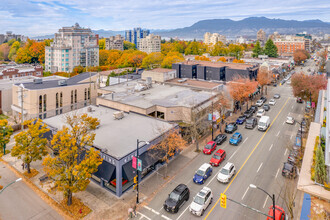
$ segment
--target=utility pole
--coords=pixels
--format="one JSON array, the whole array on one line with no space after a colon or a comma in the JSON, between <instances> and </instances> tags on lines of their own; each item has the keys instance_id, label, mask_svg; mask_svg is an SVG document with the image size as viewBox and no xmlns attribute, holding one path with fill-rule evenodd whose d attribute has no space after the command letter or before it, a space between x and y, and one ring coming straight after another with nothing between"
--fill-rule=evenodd
<instances>
[{"instance_id":1,"label":"utility pole","mask_svg":"<svg viewBox=\"0 0 330 220\"><path fill-rule=\"evenodd\" d=\"M24 85L22 84L20 84L21 92L21 129L23 132L24 126L23 124L24 120L24 110L23 106L24 100L23 101L24 97Z\"/></svg>"},{"instance_id":2,"label":"utility pole","mask_svg":"<svg viewBox=\"0 0 330 220\"><path fill-rule=\"evenodd\" d=\"M213 100L212 103L212 116L211 120L212 130L212 141L214 138L214 131L213 118Z\"/></svg>"}]
</instances>

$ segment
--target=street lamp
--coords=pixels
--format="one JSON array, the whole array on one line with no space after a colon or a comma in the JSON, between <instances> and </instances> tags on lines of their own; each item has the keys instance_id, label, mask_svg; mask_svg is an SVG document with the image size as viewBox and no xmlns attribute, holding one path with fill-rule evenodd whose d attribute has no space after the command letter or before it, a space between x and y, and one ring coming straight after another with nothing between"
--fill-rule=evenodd
<instances>
[{"instance_id":1,"label":"street lamp","mask_svg":"<svg viewBox=\"0 0 330 220\"><path fill-rule=\"evenodd\" d=\"M272 196L264 190L261 188L253 184L248 185L252 188L261 190L262 191L265 193L272 199L273 203L273 219L275 220L275 197L274 193L273 196Z\"/></svg>"},{"instance_id":2,"label":"street lamp","mask_svg":"<svg viewBox=\"0 0 330 220\"><path fill-rule=\"evenodd\" d=\"M138 166L136 166L137 179L136 188L137 192L136 199L136 204L139 204L139 187L138 189L139 181L139 173ZM149 145L149 142L147 141L139 141L139 139L137 139L137 150L136 148L137 156L137 162L139 158L139 144L144 142L145 144Z\"/></svg>"},{"instance_id":3,"label":"street lamp","mask_svg":"<svg viewBox=\"0 0 330 220\"><path fill-rule=\"evenodd\" d=\"M5 126L2 127L3 138L5 138L6 134L7 136L7 131ZM6 149L6 143L3 143L3 155L7 154L6 153L5 151Z\"/></svg>"},{"instance_id":4,"label":"street lamp","mask_svg":"<svg viewBox=\"0 0 330 220\"><path fill-rule=\"evenodd\" d=\"M8 187L13 184L22 180L22 178L18 178L20 179L17 179L14 181L10 183L6 186L0 191L0 194Z\"/></svg>"}]
</instances>

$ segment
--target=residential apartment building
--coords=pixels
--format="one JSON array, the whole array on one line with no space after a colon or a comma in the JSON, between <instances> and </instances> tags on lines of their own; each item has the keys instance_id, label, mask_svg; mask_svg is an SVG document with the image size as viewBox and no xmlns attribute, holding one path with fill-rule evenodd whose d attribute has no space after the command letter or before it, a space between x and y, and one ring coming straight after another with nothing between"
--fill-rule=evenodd
<instances>
[{"instance_id":1,"label":"residential apartment building","mask_svg":"<svg viewBox=\"0 0 330 220\"><path fill-rule=\"evenodd\" d=\"M90 28L81 28L77 22L74 26L70 27L64 27L60 29L58 33L55 33L54 42L49 46L45 47L45 71L49 71L53 73L58 72L72 72L74 67L79 66L87 67L92 66L99 66L99 42L98 35L93 33Z\"/></svg>"},{"instance_id":2,"label":"residential apartment building","mask_svg":"<svg viewBox=\"0 0 330 220\"><path fill-rule=\"evenodd\" d=\"M139 48L140 39L145 38L150 34L150 30L144 29L140 29L142 28L138 27L131 30L126 30L125 33L125 40L135 44L137 48L138 50Z\"/></svg>"},{"instance_id":3,"label":"residential apartment building","mask_svg":"<svg viewBox=\"0 0 330 220\"><path fill-rule=\"evenodd\" d=\"M105 49L110 50L114 50L112 49L124 51L124 47L123 43L124 39L121 35L117 35L115 36L111 36L108 38L106 38L105 43Z\"/></svg>"},{"instance_id":4,"label":"residential apartment building","mask_svg":"<svg viewBox=\"0 0 330 220\"><path fill-rule=\"evenodd\" d=\"M277 32L272 33L274 34L269 35L269 39L273 40L274 41L277 39L281 38L280 34Z\"/></svg>"},{"instance_id":5,"label":"residential apartment building","mask_svg":"<svg viewBox=\"0 0 330 220\"><path fill-rule=\"evenodd\" d=\"M19 115L23 109L24 119L38 118L42 119L57 115L77 109L81 108L90 104L94 104L97 94L97 86L96 81L97 77L97 73L82 73L68 79L62 79L43 81L42 78L38 78L31 82L13 84L12 91L12 105L13 115Z\"/></svg>"},{"instance_id":6,"label":"residential apartment building","mask_svg":"<svg viewBox=\"0 0 330 220\"><path fill-rule=\"evenodd\" d=\"M35 66L30 64L17 64L13 62L10 62L12 63L0 65L0 79L10 79L23 77L27 76L31 76L42 77L43 75L43 67L38 65L39 66Z\"/></svg>"},{"instance_id":7,"label":"residential apartment building","mask_svg":"<svg viewBox=\"0 0 330 220\"><path fill-rule=\"evenodd\" d=\"M297 38L284 38L286 39L280 38L282 39L276 39L274 42L277 47L278 51L278 54L281 56L292 56L295 51L298 50L305 50L305 40Z\"/></svg>"},{"instance_id":8,"label":"residential apartment building","mask_svg":"<svg viewBox=\"0 0 330 220\"><path fill-rule=\"evenodd\" d=\"M265 31L264 32L261 28L257 33L257 40L264 44L265 43L267 39Z\"/></svg>"},{"instance_id":9,"label":"residential apartment building","mask_svg":"<svg viewBox=\"0 0 330 220\"><path fill-rule=\"evenodd\" d=\"M211 44L215 45L216 43L220 41L224 43L225 45L226 41L226 37L223 35L219 35L221 34L215 33L211 34L210 32L206 32L204 35L204 43L207 44Z\"/></svg>"},{"instance_id":10,"label":"residential apartment building","mask_svg":"<svg viewBox=\"0 0 330 220\"><path fill-rule=\"evenodd\" d=\"M140 40L138 49L141 51L148 53L156 52L160 52L161 50L161 37L159 35L155 35L151 34L141 39Z\"/></svg>"}]
</instances>

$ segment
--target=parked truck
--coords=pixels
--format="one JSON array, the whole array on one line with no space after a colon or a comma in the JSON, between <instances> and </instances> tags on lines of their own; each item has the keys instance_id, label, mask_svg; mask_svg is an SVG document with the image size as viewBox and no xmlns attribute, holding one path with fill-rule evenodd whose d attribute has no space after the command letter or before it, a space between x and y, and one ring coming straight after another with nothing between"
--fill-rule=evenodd
<instances>
[{"instance_id":1,"label":"parked truck","mask_svg":"<svg viewBox=\"0 0 330 220\"><path fill-rule=\"evenodd\" d=\"M268 116L262 116L259 121L258 124L258 130L262 131L266 131L270 125L270 117Z\"/></svg>"}]
</instances>

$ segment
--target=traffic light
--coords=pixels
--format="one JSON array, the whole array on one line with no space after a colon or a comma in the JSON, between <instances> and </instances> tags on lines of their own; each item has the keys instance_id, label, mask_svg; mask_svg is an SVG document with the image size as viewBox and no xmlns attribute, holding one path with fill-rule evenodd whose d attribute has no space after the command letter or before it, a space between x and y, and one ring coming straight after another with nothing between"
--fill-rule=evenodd
<instances>
[{"instance_id":1,"label":"traffic light","mask_svg":"<svg viewBox=\"0 0 330 220\"><path fill-rule=\"evenodd\" d=\"M220 201L220 205L222 208L226 208L226 195L222 193L221 192Z\"/></svg>"},{"instance_id":2,"label":"traffic light","mask_svg":"<svg viewBox=\"0 0 330 220\"><path fill-rule=\"evenodd\" d=\"M137 184L138 180L138 179L137 175L136 175L133 180L134 184Z\"/></svg>"}]
</instances>

